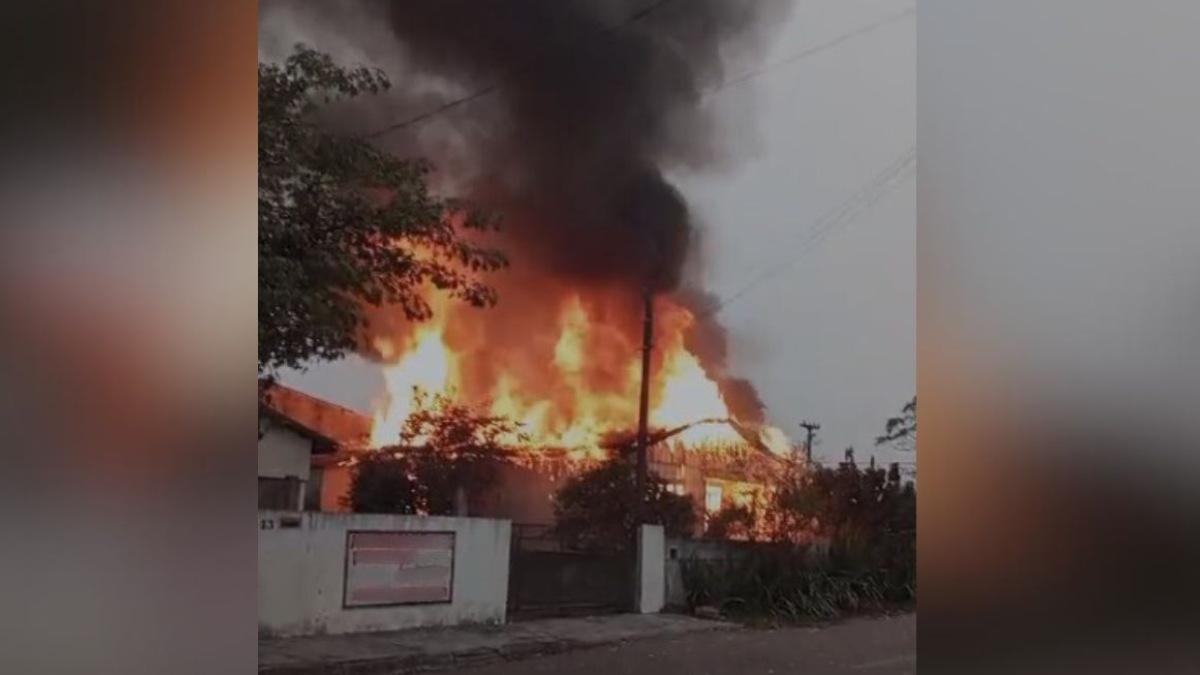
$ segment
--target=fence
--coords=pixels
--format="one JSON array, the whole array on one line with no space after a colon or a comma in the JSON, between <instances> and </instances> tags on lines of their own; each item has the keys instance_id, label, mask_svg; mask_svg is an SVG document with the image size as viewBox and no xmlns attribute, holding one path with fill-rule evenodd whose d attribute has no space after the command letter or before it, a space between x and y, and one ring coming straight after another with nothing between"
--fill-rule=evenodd
<instances>
[{"instance_id":1,"label":"fence","mask_svg":"<svg viewBox=\"0 0 1200 675\"><path fill-rule=\"evenodd\" d=\"M510 521L469 518L259 511L258 610L260 634L277 636L393 630L425 626L504 622L506 610L511 532Z\"/></svg>"},{"instance_id":2,"label":"fence","mask_svg":"<svg viewBox=\"0 0 1200 675\"><path fill-rule=\"evenodd\" d=\"M514 524L510 575L509 615L518 618L631 611L634 605L635 552L628 549L575 550L568 547L554 533L551 526Z\"/></svg>"}]
</instances>

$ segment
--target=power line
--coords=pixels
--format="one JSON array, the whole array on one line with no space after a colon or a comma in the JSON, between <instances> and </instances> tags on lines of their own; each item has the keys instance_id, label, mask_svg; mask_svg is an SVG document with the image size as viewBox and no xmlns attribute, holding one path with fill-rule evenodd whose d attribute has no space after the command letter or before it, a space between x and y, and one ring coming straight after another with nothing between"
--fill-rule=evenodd
<instances>
[{"instance_id":1,"label":"power line","mask_svg":"<svg viewBox=\"0 0 1200 675\"><path fill-rule=\"evenodd\" d=\"M797 62L832 48L854 38L915 15L915 8L910 8L878 20L847 33L751 71L747 72L725 81L701 94L702 98L706 99L725 89L748 81L783 66ZM448 102L436 108L382 128L364 135L363 139L374 139L423 122L447 111L467 104L490 95L500 89L499 85L491 84L471 94ZM630 16L625 20L606 29L606 33L619 31L653 13L663 6L676 0L660 0Z\"/></svg>"},{"instance_id":2,"label":"power line","mask_svg":"<svg viewBox=\"0 0 1200 675\"><path fill-rule=\"evenodd\" d=\"M499 90L499 85L491 84L466 96L448 102L431 110L392 124L364 135L363 139L374 139L405 128L418 124L452 109L462 106L479 99L486 97ZM676 0L657 0L646 7L636 12L617 24L607 27L602 31L606 34L616 32L650 15L665 5Z\"/></svg>"},{"instance_id":3,"label":"power line","mask_svg":"<svg viewBox=\"0 0 1200 675\"><path fill-rule=\"evenodd\" d=\"M779 67L800 61L832 48L854 38L915 15L916 8L909 8L883 18L825 42L813 46L800 52L767 64L759 68L742 74L734 78L727 80L704 94L705 98L727 88L753 79Z\"/></svg>"},{"instance_id":4,"label":"power line","mask_svg":"<svg viewBox=\"0 0 1200 675\"><path fill-rule=\"evenodd\" d=\"M865 186L840 208L824 215L812 229L812 234L795 257L776 264L713 307L703 312L701 316L714 314L752 291L762 283L793 265L825 239L832 230L847 224L910 176L915 162L915 147L911 147L870 183ZM748 81L783 66L798 62L832 48L854 38L915 15L915 8L907 8L837 37L725 81L701 94L706 99L725 89ZM434 109L368 134L364 138L372 139L422 122L446 111L482 98L498 90L498 85L490 85L465 97L453 100ZM646 17L673 0L658 0L619 23L608 28L605 32L615 32Z\"/></svg>"},{"instance_id":5,"label":"power line","mask_svg":"<svg viewBox=\"0 0 1200 675\"><path fill-rule=\"evenodd\" d=\"M732 303L750 293L763 283L794 265L824 240L835 229L847 225L885 196L914 173L916 158L916 146L911 146L861 188L846 202L822 216L810 230L810 235L794 256L776 262L731 294L699 315L706 316L717 313Z\"/></svg>"}]
</instances>

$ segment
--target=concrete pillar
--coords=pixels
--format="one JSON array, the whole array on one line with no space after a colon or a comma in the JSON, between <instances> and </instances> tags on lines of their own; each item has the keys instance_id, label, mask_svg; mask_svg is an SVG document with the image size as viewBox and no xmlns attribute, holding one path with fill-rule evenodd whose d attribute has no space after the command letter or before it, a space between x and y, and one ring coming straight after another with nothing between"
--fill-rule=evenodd
<instances>
[{"instance_id":1,"label":"concrete pillar","mask_svg":"<svg viewBox=\"0 0 1200 675\"><path fill-rule=\"evenodd\" d=\"M660 613L665 604L666 581L665 568L665 535L663 527L659 525L644 525L640 527L638 539L638 583L637 612L644 614Z\"/></svg>"}]
</instances>

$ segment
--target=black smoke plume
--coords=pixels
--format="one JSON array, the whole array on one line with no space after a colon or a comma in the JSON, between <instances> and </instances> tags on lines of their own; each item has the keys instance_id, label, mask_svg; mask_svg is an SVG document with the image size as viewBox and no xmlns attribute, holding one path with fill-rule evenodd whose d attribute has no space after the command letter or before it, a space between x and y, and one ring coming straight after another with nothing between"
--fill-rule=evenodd
<instances>
[{"instance_id":1,"label":"black smoke plume","mask_svg":"<svg viewBox=\"0 0 1200 675\"><path fill-rule=\"evenodd\" d=\"M679 291L696 238L695 222L683 197L664 175L673 168L703 168L721 159L720 136L702 103L705 93L723 82L726 53L734 47L753 52L790 9L791 0L403 0L266 4L277 10L317 13L323 25L342 25L341 41L355 43L378 63L389 59L403 63L406 73L393 79L400 97L422 77L454 83L464 92L487 91L485 95L446 112L442 119L396 129L376 141L397 152L421 152L455 177L457 191L500 214L504 220L503 246L524 280L544 278L548 287L587 286L634 293L649 285L662 292ZM437 105L425 95L368 101L352 131L367 133ZM752 386L721 374L730 405L761 418L761 404ZM724 333L711 319L705 319L696 342L718 357L715 369L724 371ZM501 285L501 308L511 304ZM345 20L351 13L358 17L357 28Z\"/></svg>"},{"instance_id":2,"label":"black smoke plume","mask_svg":"<svg viewBox=\"0 0 1200 675\"><path fill-rule=\"evenodd\" d=\"M476 103L479 108L498 104L503 114L471 154L484 168L471 194L502 212L523 252L550 275L604 283L637 283L648 279L662 290L677 287L693 235L687 204L663 176L663 168L677 163L700 164L712 156L715 134L700 105L704 91L718 85L723 77L722 47L741 38L750 39L781 4L772 0L413 0L387 3L389 24L410 62L420 71L495 88L491 101Z\"/></svg>"}]
</instances>

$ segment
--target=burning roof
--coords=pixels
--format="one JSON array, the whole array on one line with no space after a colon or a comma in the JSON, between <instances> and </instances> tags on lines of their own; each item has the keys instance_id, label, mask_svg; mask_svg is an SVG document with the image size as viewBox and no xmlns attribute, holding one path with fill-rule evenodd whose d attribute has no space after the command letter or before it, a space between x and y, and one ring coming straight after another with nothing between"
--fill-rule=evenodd
<instances>
[{"instance_id":1,"label":"burning roof","mask_svg":"<svg viewBox=\"0 0 1200 675\"><path fill-rule=\"evenodd\" d=\"M336 450L356 452L379 446L370 442L374 419L358 412L283 385L274 385L268 391L264 404L270 413L314 436L325 441ZM674 441L688 448L687 432L706 427L718 427L717 433L706 435L728 445L738 445L777 457L784 456L788 449L785 438L771 434L771 427L746 426L728 418L708 418L665 429L653 429L649 435L650 446ZM615 430L604 433L594 447L586 448L593 455L630 452L636 448L636 432ZM546 460L568 459L580 456L580 449L559 444L539 445L534 438L533 445Z\"/></svg>"},{"instance_id":2,"label":"burning roof","mask_svg":"<svg viewBox=\"0 0 1200 675\"><path fill-rule=\"evenodd\" d=\"M732 419L704 419L670 429L651 431L648 435L648 442L651 446L668 442L694 428L706 425L723 426L736 433L740 440L736 445L744 445L753 450L775 457L786 457L792 450L790 442L772 427L754 427L741 424ZM624 454L636 450L637 439L636 433L622 432L608 435L600 444L603 448Z\"/></svg>"}]
</instances>

